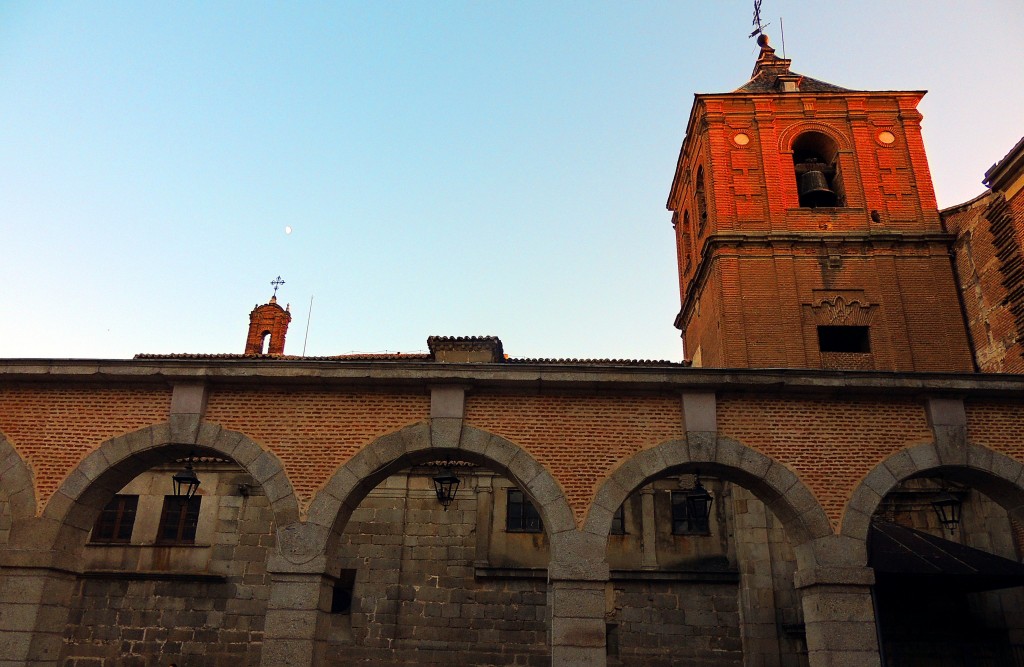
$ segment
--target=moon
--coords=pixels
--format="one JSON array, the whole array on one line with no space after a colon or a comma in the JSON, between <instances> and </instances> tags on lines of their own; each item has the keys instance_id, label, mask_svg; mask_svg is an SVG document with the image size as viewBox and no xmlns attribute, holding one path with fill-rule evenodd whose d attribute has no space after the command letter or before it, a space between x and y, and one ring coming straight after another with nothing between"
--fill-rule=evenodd
<instances>
[{"instance_id":1,"label":"moon","mask_svg":"<svg viewBox=\"0 0 1024 667\"><path fill-rule=\"evenodd\" d=\"M290 235L293 231L291 226L289 225L285 225L284 230L286 235Z\"/></svg>"}]
</instances>

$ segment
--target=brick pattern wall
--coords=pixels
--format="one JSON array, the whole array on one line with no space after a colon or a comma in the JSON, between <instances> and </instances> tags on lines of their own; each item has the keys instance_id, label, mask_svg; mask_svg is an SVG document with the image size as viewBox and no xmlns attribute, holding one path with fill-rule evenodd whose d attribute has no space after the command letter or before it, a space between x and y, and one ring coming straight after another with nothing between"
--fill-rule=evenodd
<instances>
[{"instance_id":1,"label":"brick pattern wall","mask_svg":"<svg viewBox=\"0 0 1024 667\"><path fill-rule=\"evenodd\" d=\"M73 467L105 441L120 435L166 421L169 413L171 389L65 387L24 387L0 388L0 430L33 471L40 514L50 497Z\"/></svg>"},{"instance_id":2,"label":"brick pattern wall","mask_svg":"<svg viewBox=\"0 0 1024 667\"><path fill-rule=\"evenodd\" d=\"M1019 323L1024 317L1024 310L1019 318L1013 311L1013 299L1007 289L1007 273L1016 271L1018 279L1024 268L1024 195L1019 194L1009 202L1001 201L1001 195L989 194L943 212L944 224L957 238L955 246L955 268L979 368L982 372L1024 372L1024 338ZM993 232L993 226L998 228L998 238ZM1024 294L1024 288L1018 288L1019 294ZM1018 298L1024 304L1024 296Z\"/></svg>"},{"instance_id":3,"label":"brick pattern wall","mask_svg":"<svg viewBox=\"0 0 1024 667\"><path fill-rule=\"evenodd\" d=\"M1024 461L1024 401L988 401L981 403L966 401L965 405L967 420L967 437L969 442L990 448L1020 461Z\"/></svg>"},{"instance_id":4,"label":"brick pattern wall","mask_svg":"<svg viewBox=\"0 0 1024 667\"><path fill-rule=\"evenodd\" d=\"M770 399L722 395L718 404L719 435L735 439L779 461L791 468L818 499L834 526L838 527L846 502L858 482L874 467L888 456L908 446L933 440L923 408L917 402L894 400L887 401L777 398Z\"/></svg>"},{"instance_id":5,"label":"brick pattern wall","mask_svg":"<svg viewBox=\"0 0 1024 667\"><path fill-rule=\"evenodd\" d=\"M280 457L303 508L307 506L315 494L338 468L364 446L381 436L429 417L429 396L425 394L387 394L301 390L215 390L209 396L206 420L245 434Z\"/></svg>"},{"instance_id":6,"label":"brick pattern wall","mask_svg":"<svg viewBox=\"0 0 1024 667\"><path fill-rule=\"evenodd\" d=\"M466 420L468 424L499 435L521 446L550 471L563 488L570 505L581 523L600 484L617 464L630 455L643 449L683 435L680 400L678 396L654 397L481 395L469 394L466 401Z\"/></svg>"}]
</instances>

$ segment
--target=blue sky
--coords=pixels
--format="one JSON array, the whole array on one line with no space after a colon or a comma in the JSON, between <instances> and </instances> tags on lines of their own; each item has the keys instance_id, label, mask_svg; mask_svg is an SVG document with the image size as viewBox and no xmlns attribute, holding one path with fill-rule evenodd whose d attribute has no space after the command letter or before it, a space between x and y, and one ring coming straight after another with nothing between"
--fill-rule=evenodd
<instances>
[{"instance_id":1,"label":"blue sky","mask_svg":"<svg viewBox=\"0 0 1024 667\"><path fill-rule=\"evenodd\" d=\"M250 308L269 299L274 276L287 280L278 296L295 314L286 351L301 353L311 294L314 300L306 354L425 350L428 335L499 335L512 356L682 359L673 317L679 308L673 239L665 203L693 94L733 90L748 78L757 50L749 34L752 2L670 2L381 2L281 3L5 2L0 7L0 249L6 326L0 329L0 357L121 358L140 352L242 352ZM866 89L926 89L923 127L940 206L956 204L982 192L981 177L1024 133L1023 41L1024 2L882 1L815 3L765 0L762 10L780 52L779 15L794 70L847 87Z\"/></svg>"}]
</instances>

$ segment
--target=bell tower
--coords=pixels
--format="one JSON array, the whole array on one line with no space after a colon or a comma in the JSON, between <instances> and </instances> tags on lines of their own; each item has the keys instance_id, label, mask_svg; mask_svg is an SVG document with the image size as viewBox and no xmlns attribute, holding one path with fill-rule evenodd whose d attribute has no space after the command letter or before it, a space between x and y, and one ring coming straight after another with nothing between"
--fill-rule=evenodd
<instances>
[{"instance_id":1,"label":"bell tower","mask_svg":"<svg viewBox=\"0 0 1024 667\"><path fill-rule=\"evenodd\" d=\"M284 354L285 339L288 326L291 320L291 315L288 307L281 308L276 299L277 288L285 282L279 277L270 283L274 286L274 294L267 304L255 306L250 315L250 322L244 354L249 355L259 355L264 354L279 355Z\"/></svg>"},{"instance_id":2,"label":"bell tower","mask_svg":"<svg viewBox=\"0 0 1024 667\"><path fill-rule=\"evenodd\" d=\"M750 80L732 93L696 94L668 200L677 246L681 308L674 323L682 332L685 358L700 367L876 369L890 371L973 371L973 364L950 259L952 240L940 220L923 144L917 107L924 91L853 91L791 71L789 59L779 58L763 34L758 41L761 48Z\"/></svg>"}]
</instances>

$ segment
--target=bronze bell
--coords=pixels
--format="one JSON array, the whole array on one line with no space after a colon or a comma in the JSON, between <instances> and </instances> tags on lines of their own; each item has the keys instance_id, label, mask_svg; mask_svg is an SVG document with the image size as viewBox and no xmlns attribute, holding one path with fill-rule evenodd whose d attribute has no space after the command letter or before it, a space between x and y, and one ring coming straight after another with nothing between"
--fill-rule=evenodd
<instances>
[{"instance_id":1,"label":"bronze bell","mask_svg":"<svg viewBox=\"0 0 1024 667\"><path fill-rule=\"evenodd\" d=\"M829 188L826 176L815 164L804 163L811 168L800 175L799 194L800 206L813 208L820 207L835 207L837 203L837 195Z\"/></svg>"}]
</instances>

